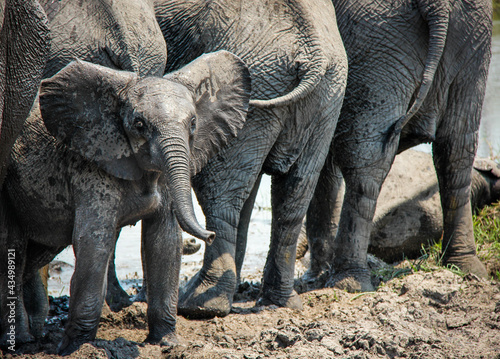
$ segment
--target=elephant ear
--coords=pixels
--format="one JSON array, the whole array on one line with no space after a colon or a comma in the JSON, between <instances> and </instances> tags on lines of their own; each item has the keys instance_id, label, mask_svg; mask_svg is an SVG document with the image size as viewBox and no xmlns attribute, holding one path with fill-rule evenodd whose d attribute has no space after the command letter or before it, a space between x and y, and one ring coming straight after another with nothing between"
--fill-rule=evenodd
<instances>
[{"instance_id":1,"label":"elephant ear","mask_svg":"<svg viewBox=\"0 0 500 359\"><path fill-rule=\"evenodd\" d=\"M197 115L196 127L191 144L191 157L192 175L196 174L224 145L237 136L238 131L242 128L246 119L251 89L250 75L247 67L241 59L225 50L203 55L177 71L167 74L164 78L185 85L193 94Z\"/></svg>"},{"instance_id":2,"label":"elephant ear","mask_svg":"<svg viewBox=\"0 0 500 359\"><path fill-rule=\"evenodd\" d=\"M132 73L124 72L77 60L65 67L52 77L43 81L40 90L40 111L46 127L50 134L67 146L73 151L94 162L107 172L119 178L131 180L139 179L142 175L142 171L136 161L123 126L123 122L120 116L121 101L120 96L130 83L136 80L136 76Z\"/></svg>"}]
</instances>

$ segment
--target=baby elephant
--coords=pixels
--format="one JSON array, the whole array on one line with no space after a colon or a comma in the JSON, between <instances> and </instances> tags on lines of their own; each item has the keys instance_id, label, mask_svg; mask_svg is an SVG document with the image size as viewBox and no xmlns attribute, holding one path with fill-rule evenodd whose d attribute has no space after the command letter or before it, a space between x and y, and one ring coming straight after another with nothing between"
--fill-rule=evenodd
<instances>
[{"instance_id":1,"label":"baby elephant","mask_svg":"<svg viewBox=\"0 0 500 359\"><path fill-rule=\"evenodd\" d=\"M119 71L80 61L73 62L49 79L42 82L38 105L33 109L22 134L15 144L6 181L1 193L0 220L0 262L1 344L5 347L30 341L40 335L47 308L46 299L32 300L31 294L43 292L37 287L42 284L36 271L71 243L77 260L70 287L71 296L68 322L58 352L67 355L95 337L105 294L108 263L114 250L117 232L123 226L133 224L142 219L142 236L147 276L152 285L148 286L148 343L175 343L176 312L182 244L180 228L194 236L210 243L216 235L201 227L196 220L192 204L190 179L244 124L250 93L250 78L248 70L241 60L227 51L204 55L181 69L162 78L151 77L141 78L132 73Z\"/></svg>"}]
</instances>

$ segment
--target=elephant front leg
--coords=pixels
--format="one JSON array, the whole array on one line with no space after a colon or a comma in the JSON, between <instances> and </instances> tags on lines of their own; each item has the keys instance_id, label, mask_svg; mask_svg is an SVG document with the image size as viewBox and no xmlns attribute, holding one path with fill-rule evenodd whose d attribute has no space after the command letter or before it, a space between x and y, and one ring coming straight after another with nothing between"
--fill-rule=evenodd
<instances>
[{"instance_id":1,"label":"elephant front leg","mask_svg":"<svg viewBox=\"0 0 500 359\"><path fill-rule=\"evenodd\" d=\"M6 352L13 352L18 349L20 345L34 341L34 336L30 333L29 318L24 304L23 289L23 277L21 252L15 250L12 248L2 248L0 255L2 259L2 269L0 272L0 290L1 320L0 347L6 350Z\"/></svg>"},{"instance_id":2,"label":"elephant front leg","mask_svg":"<svg viewBox=\"0 0 500 359\"><path fill-rule=\"evenodd\" d=\"M75 270L70 283L70 299L68 321L63 338L59 344L58 349L59 355L68 355L78 349L82 344L93 340L96 335L106 292L107 278L107 268L114 249L116 235L115 230L116 226L115 217L104 223L99 220L99 215L92 218L82 218L78 211L76 217L78 222L75 226L73 234L73 247L76 259ZM111 228L111 234L107 231Z\"/></svg>"},{"instance_id":3,"label":"elephant front leg","mask_svg":"<svg viewBox=\"0 0 500 359\"><path fill-rule=\"evenodd\" d=\"M19 345L33 341L34 338L29 329L29 319L24 305L23 292L23 271L25 262L26 244L18 228L12 219L3 200L0 199L0 311L0 347L7 350L5 352L12 352L18 349Z\"/></svg>"},{"instance_id":4,"label":"elephant front leg","mask_svg":"<svg viewBox=\"0 0 500 359\"><path fill-rule=\"evenodd\" d=\"M144 259L145 275L148 307L147 311L149 331L146 341L154 344L171 345L177 343L176 330L177 303L182 249L182 239L181 232L172 209L168 208L154 214L151 218L143 219L142 226L142 239Z\"/></svg>"}]
</instances>

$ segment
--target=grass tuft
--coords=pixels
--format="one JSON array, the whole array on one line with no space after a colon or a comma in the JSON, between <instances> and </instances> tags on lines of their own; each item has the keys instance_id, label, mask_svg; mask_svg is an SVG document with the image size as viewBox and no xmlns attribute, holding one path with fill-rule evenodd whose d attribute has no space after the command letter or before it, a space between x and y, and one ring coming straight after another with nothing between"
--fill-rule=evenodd
<instances>
[{"instance_id":1,"label":"grass tuft","mask_svg":"<svg viewBox=\"0 0 500 359\"><path fill-rule=\"evenodd\" d=\"M478 257L486 266L489 275L496 280L500 280L500 202L486 207L473 216L474 232L477 249Z\"/></svg>"}]
</instances>

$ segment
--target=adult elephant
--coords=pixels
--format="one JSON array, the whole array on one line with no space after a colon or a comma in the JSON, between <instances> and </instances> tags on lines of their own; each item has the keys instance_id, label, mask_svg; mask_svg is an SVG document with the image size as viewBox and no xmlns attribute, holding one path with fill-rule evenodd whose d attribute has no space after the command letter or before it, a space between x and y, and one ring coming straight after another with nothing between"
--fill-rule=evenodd
<instances>
[{"instance_id":1,"label":"adult elephant","mask_svg":"<svg viewBox=\"0 0 500 359\"><path fill-rule=\"evenodd\" d=\"M42 75L48 52L49 46L47 19L37 0L0 0L0 7L0 188L6 173L6 169L11 148L19 134L33 104Z\"/></svg>"},{"instance_id":2,"label":"adult elephant","mask_svg":"<svg viewBox=\"0 0 500 359\"><path fill-rule=\"evenodd\" d=\"M248 65L252 79L252 96L247 121L235 140L210 161L193 180L193 186L206 218L206 228L217 233L214 243L206 248L202 268L187 284L179 298L179 313L193 317L225 316L230 311L237 282L235 256L245 251L244 246L237 246L237 237L246 233L246 225L250 216L261 173L271 174L273 183L272 197L273 213L271 244L264 273L260 303L299 308L303 305L293 289L293 274L296 242L335 128L345 89L347 66L345 52L338 32L334 10L330 1L320 0L266 1L207 1L158 0L155 5L155 12L167 44L169 55L166 71L175 70L201 53L224 49L236 54Z\"/></svg>"},{"instance_id":3,"label":"adult elephant","mask_svg":"<svg viewBox=\"0 0 500 359\"><path fill-rule=\"evenodd\" d=\"M471 171L477 146L478 131L489 63L492 26L490 0L461 1L457 0L403 0L384 2L349 0L333 0L339 22L339 27L349 59L348 86L334 140L314 198L308 211L308 232L312 259L317 272L308 274L315 276L320 269L333 269L328 285L355 291L373 291L366 259L373 217L380 189L397 153L423 142L432 142L434 163L438 177L442 208L444 233L442 243L444 264L457 266L463 271L485 276L486 270L477 257L473 233L470 198ZM337 164L345 180L346 188L338 230L335 237L335 202L339 181L335 180L338 169L332 164Z\"/></svg>"}]
</instances>

